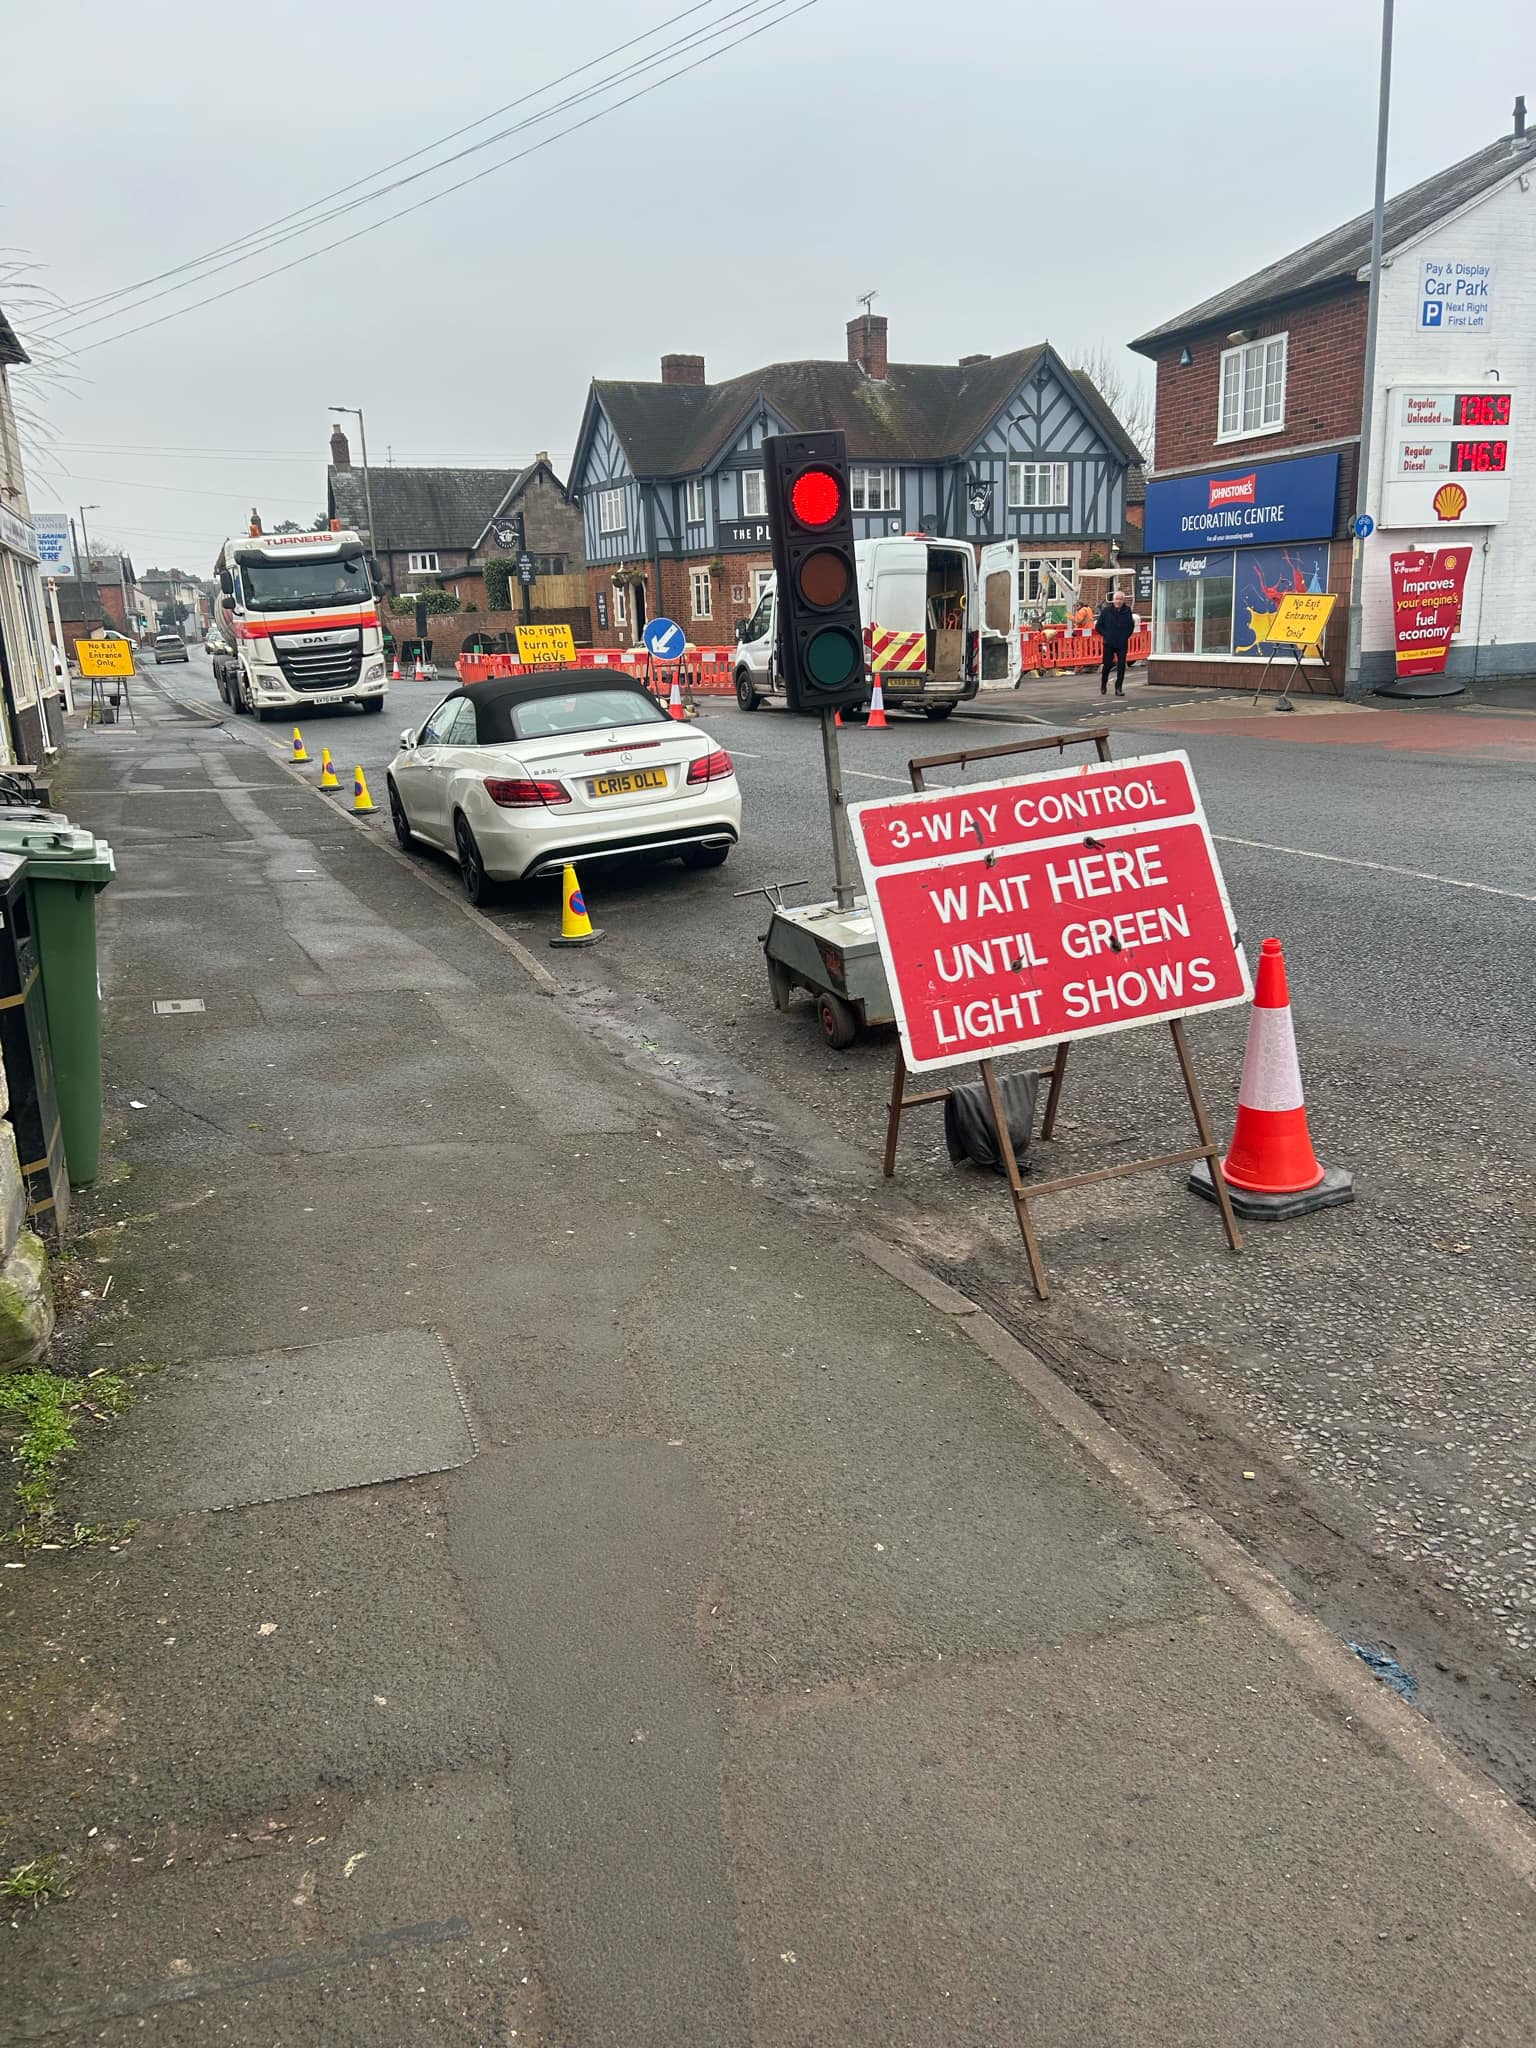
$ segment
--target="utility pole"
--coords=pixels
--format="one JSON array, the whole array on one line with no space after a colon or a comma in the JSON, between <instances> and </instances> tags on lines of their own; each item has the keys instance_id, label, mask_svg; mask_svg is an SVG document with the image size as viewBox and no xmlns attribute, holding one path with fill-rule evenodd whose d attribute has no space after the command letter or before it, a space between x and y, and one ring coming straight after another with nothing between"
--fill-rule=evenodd
<instances>
[{"instance_id":1,"label":"utility pole","mask_svg":"<svg viewBox=\"0 0 1536 2048\"><path fill-rule=\"evenodd\" d=\"M338 405L329 409L354 416L358 419L361 457L365 489L365 502L369 531L368 548L370 556L376 554L378 545L371 494L371 476L367 449L365 420L362 408Z\"/></svg>"},{"instance_id":2,"label":"utility pole","mask_svg":"<svg viewBox=\"0 0 1536 2048\"><path fill-rule=\"evenodd\" d=\"M99 505L82 506L78 508L80 531L77 535L74 517L70 518L71 542L74 555L75 577L79 594L81 631L85 634L86 624L85 575L85 560L80 548L80 541L83 534L87 553L89 549L88 533L86 529L85 512L91 509L100 509Z\"/></svg>"},{"instance_id":3,"label":"utility pole","mask_svg":"<svg viewBox=\"0 0 1536 2048\"><path fill-rule=\"evenodd\" d=\"M1355 501L1356 521L1367 513L1371 461L1389 123L1394 0L1383 0L1378 105L1377 143L1368 304ZM1345 698L1357 702L1365 695L1362 677L1364 537L1357 531L1353 535Z\"/></svg>"}]
</instances>

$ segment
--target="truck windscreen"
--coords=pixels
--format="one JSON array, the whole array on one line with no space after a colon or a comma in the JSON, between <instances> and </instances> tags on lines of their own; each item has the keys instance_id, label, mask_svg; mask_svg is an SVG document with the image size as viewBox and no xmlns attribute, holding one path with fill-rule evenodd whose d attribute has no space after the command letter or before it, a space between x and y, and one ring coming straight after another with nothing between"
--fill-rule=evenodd
<instances>
[{"instance_id":1,"label":"truck windscreen","mask_svg":"<svg viewBox=\"0 0 1536 2048\"><path fill-rule=\"evenodd\" d=\"M266 559L247 556L238 559L245 606L252 610L274 610L297 606L329 606L372 599L365 558L358 552L325 558Z\"/></svg>"}]
</instances>

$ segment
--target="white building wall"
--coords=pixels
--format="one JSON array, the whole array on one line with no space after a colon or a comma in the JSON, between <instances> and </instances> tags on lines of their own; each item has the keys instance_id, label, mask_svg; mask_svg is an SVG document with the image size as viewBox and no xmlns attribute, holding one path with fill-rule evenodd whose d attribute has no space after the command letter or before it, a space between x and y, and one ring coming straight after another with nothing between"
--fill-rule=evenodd
<instances>
[{"instance_id":1,"label":"white building wall","mask_svg":"<svg viewBox=\"0 0 1536 2048\"><path fill-rule=\"evenodd\" d=\"M1453 644L1449 666L1453 673L1483 676L1536 674L1536 175L1527 170L1407 248L1396 251L1382 273L1368 506L1378 530L1366 544L1363 595L1363 668L1371 681L1393 672L1393 645L1389 557L1393 552L1466 540L1474 548L1464 595L1462 630ZM1513 392L1509 518L1493 526L1435 522L1429 527L1383 528L1381 523L1382 484L1394 455L1388 389L1407 383L1435 390L1500 386ZM1491 320L1487 332L1466 334L1423 329L1419 323L1420 265L1425 258L1486 262L1494 266Z\"/></svg>"}]
</instances>

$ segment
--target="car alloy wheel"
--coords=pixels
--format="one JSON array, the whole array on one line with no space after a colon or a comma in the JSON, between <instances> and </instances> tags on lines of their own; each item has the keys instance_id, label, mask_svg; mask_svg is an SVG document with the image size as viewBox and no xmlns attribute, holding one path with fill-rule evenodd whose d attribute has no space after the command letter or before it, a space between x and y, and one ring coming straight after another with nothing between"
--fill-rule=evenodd
<instances>
[{"instance_id":1,"label":"car alloy wheel","mask_svg":"<svg viewBox=\"0 0 1536 2048\"><path fill-rule=\"evenodd\" d=\"M406 851L413 851L414 843L409 822L396 786L391 778L386 785L392 825L399 846Z\"/></svg>"},{"instance_id":2,"label":"car alloy wheel","mask_svg":"<svg viewBox=\"0 0 1536 2048\"><path fill-rule=\"evenodd\" d=\"M466 896L472 905L481 906L490 899L493 889L485 870L481 853L472 831L462 813L455 818L455 842Z\"/></svg>"}]
</instances>

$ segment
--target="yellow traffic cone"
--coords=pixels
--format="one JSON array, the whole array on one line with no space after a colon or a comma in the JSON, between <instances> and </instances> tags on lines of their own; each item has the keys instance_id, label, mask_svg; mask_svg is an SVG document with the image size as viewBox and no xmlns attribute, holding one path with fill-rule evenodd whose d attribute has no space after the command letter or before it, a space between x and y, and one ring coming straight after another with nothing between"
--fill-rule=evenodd
<instances>
[{"instance_id":1,"label":"yellow traffic cone","mask_svg":"<svg viewBox=\"0 0 1536 2048\"><path fill-rule=\"evenodd\" d=\"M370 813L376 808L369 793L362 765L356 765L354 771L353 799L350 810L355 813Z\"/></svg>"},{"instance_id":2,"label":"yellow traffic cone","mask_svg":"<svg viewBox=\"0 0 1536 2048\"><path fill-rule=\"evenodd\" d=\"M592 927L574 866L566 863L562 875L562 927L560 935L549 938L551 947L566 947L585 946L598 942L603 936L603 930Z\"/></svg>"},{"instance_id":3,"label":"yellow traffic cone","mask_svg":"<svg viewBox=\"0 0 1536 2048\"><path fill-rule=\"evenodd\" d=\"M308 764L311 759L307 752L300 729L295 725L293 732L291 760L296 764Z\"/></svg>"},{"instance_id":4,"label":"yellow traffic cone","mask_svg":"<svg viewBox=\"0 0 1536 2048\"><path fill-rule=\"evenodd\" d=\"M319 787L327 790L339 788L340 784L334 768L333 760L328 747L323 747L321 761L322 771Z\"/></svg>"}]
</instances>

